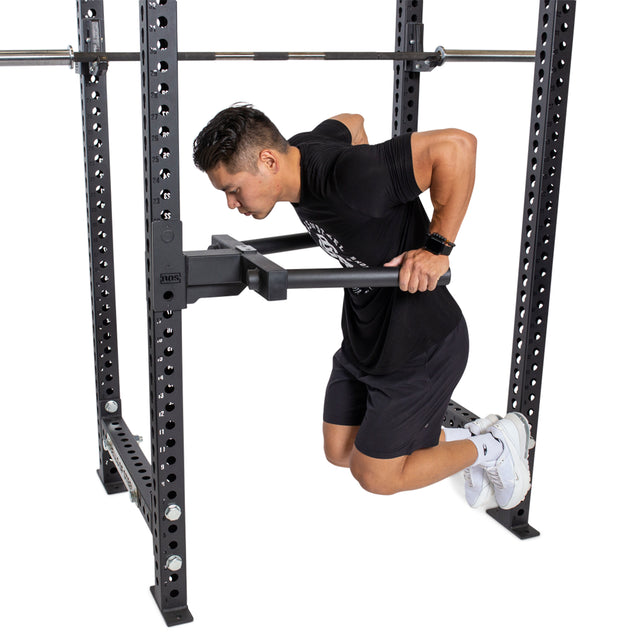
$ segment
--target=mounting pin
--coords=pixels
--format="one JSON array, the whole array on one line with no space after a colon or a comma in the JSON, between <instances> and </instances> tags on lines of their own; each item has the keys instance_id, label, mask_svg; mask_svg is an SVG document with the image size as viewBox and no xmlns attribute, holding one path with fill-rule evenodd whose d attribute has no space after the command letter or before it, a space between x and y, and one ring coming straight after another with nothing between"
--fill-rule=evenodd
<instances>
[{"instance_id":1,"label":"mounting pin","mask_svg":"<svg viewBox=\"0 0 640 640\"><path fill-rule=\"evenodd\" d=\"M177 571L181 569L183 564L183 561L181 557L177 555L173 555L168 557L165 565L165 568L171 571Z\"/></svg>"}]
</instances>

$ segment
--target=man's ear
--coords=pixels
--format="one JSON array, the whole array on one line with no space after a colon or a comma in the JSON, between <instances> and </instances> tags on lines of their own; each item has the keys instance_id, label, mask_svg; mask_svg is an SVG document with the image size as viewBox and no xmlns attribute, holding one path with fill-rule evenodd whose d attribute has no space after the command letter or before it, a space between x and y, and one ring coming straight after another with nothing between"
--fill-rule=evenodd
<instances>
[{"instance_id":1,"label":"man's ear","mask_svg":"<svg viewBox=\"0 0 640 640\"><path fill-rule=\"evenodd\" d=\"M259 160L262 165L270 172L275 173L279 170L280 164L278 156L270 149L263 149L259 155Z\"/></svg>"}]
</instances>

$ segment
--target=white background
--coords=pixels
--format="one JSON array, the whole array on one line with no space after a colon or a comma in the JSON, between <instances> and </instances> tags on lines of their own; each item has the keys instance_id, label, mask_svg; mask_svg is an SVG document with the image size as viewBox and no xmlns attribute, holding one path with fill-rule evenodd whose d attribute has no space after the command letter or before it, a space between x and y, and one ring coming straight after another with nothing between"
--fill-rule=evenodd
<instances>
[{"instance_id":1,"label":"white background","mask_svg":"<svg viewBox=\"0 0 640 640\"><path fill-rule=\"evenodd\" d=\"M347 471L331 467L323 458L320 425L325 382L340 334L341 291L292 291L288 302L270 303L247 291L237 298L201 300L183 313L189 605L196 622L167 630L147 587L154 581L151 535L126 494L107 497L95 473L98 463L79 79L66 68L0 68L0 191L2 218L1 408L0 635L13 639L63 634L68 638L155 637L190 638L439 638L636 637L637 573L637 359L638 124L637 73L634 62L638 4L625 0L612 5L580 0L578 4L531 521L542 536L522 542L485 515L467 508L459 476L427 489L385 498L364 493ZM507 398L532 82L532 64L450 64L422 77L420 129L460 126L479 139L477 186L452 259L452 291L467 314L472 347L468 369L453 398L477 413L504 412ZM303 231L291 207L282 203L262 224L232 213L190 161L192 138L217 111L237 101L250 101L270 115L287 137L341 111L363 113L372 143L391 136L392 63L293 62L284 63L183 63L180 69L181 205L185 250L206 248L211 234L224 233L243 239ZM251 51L393 50L394 0L299 2L291 0L226 2L181 1L179 8L180 50ZM113 63L108 75L121 389L126 422L149 446L139 69L136 63ZM425 48L536 48L537 1L456 2L424 2ZM63 48L76 42L75 1L32 0L28 3L3 3L0 13L0 49ZM106 41L110 52L139 49L138 2L106 0ZM284 266L334 266L318 249L281 256Z\"/></svg>"}]
</instances>

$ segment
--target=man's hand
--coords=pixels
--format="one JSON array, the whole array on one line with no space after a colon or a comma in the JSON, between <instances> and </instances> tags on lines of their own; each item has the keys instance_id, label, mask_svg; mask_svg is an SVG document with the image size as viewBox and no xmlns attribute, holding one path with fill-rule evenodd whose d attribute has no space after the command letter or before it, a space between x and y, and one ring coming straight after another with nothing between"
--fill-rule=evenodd
<instances>
[{"instance_id":1,"label":"man's hand","mask_svg":"<svg viewBox=\"0 0 640 640\"><path fill-rule=\"evenodd\" d=\"M435 255L423 249L418 249L405 252L386 263L384 267L395 267L400 266L399 279L399 288L410 293L429 291L434 291L440 278L449 268L449 256Z\"/></svg>"}]
</instances>

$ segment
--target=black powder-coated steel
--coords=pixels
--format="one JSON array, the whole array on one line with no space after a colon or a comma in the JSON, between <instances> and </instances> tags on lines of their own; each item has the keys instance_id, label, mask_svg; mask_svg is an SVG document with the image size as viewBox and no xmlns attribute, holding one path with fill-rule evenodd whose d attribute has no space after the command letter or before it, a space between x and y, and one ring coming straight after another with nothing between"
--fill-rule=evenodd
<instances>
[{"instance_id":1,"label":"black powder-coated steel","mask_svg":"<svg viewBox=\"0 0 640 640\"><path fill-rule=\"evenodd\" d=\"M413 69L411 62L396 61L394 68L392 133L394 137L402 134L417 131L420 81L420 72ZM423 0L397 0L396 11L396 25L395 48L397 52L407 52L416 53L421 48L422 40L422 24Z\"/></svg>"},{"instance_id":2,"label":"black powder-coated steel","mask_svg":"<svg viewBox=\"0 0 640 640\"><path fill-rule=\"evenodd\" d=\"M187 605L187 574L185 512L181 310L186 306L185 287L175 286L185 282L180 215L177 32L177 0L140 0L141 74L144 163L147 283L151 428L151 453L153 482L152 529L155 564L155 584L150 588L168 626L189 622L193 619ZM180 510L181 516L176 520L167 520L166 511L174 507Z\"/></svg>"},{"instance_id":3,"label":"black powder-coated steel","mask_svg":"<svg viewBox=\"0 0 640 640\"><path fill-rule=\"evenodd\" d=\"M98 474L107 492L111 494L126 490L114 463L102 446L102 419L109 417L119 417L121 413L114 268L114 249L112 223L107 88L106 74L93 75L87 63L79 68L80 73L88 231L91 286L99 450L100 464ZM79 46L93 52L104 50L104 23L103 0L77 1L77 6Z\"/></svg>"},{"instance_id":4,"label":"black powder-coated steel","mask_svg":"<svg viewBox=\"0 0 640 640\"><path fill-rule=\"evenodd\" d=\"M549 307L562 158L567 109L571 56L576 4L574 0L541 0L539 18L526 177L523 221L514 327L513 349L509 383L507 411L521 412L530 423L534 440L537 434L543 364ZM489 510L490 515L520 538L532 537L539 534L528 522L531 492L524 502L509 511ZM533 473L535 449L530 452L530 467Z\"/></svg>"}]
</instances>

